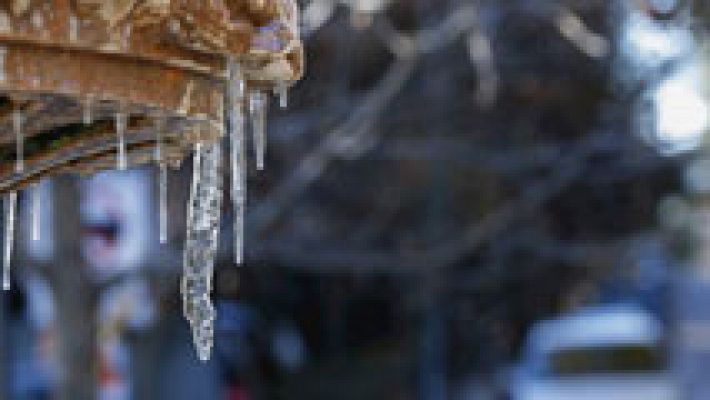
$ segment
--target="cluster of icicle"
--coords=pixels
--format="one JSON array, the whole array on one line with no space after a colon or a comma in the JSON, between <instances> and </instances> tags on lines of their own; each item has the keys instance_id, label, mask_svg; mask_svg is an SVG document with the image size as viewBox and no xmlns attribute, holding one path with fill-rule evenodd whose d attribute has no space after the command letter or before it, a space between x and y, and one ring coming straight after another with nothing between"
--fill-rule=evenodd
<instances>
[{"instance_id":1,"label":"cluster of icicle","mask_svg":"<svg viewBox=\"0 0 710 400\"><path fill-rule=\"evenodd\" d=\"M222 141L211 143L196 143L193 155L193 170L189 202L187 209L186 238L183 257L183 274L181 285L184 314L191 326L198 357L205 362L210 358L213 341L215 311L210 298L215 260L217 252L222 202ZM256 89L248 90L242 69L237 61L231 59L228 63L228 81L225 99L228 111L228 124L231 172L231 190L230 194L234 216L233 235L234 260L238 266L244 262L244 229L247 198L247 121L250 121L253 134L252 141L257 169L262 170L265 164L266 140L266 119L268 100L266 92ZM165 118L156 118L156 134L155 159L158 165L159 221L159 235L161 244L167 242L168 219L167 212L168 184L167 178L168 170L163 148ZM3 289L10 290L10 268L14 243L14 232L17 213L17 192L7 193L4 203L5 236L3 266ZM116 165L118 170L125 170L128 166L126 139L128 115L120 106L115 115L115 129L117 137ZM24 154L23 113L19 109L12 115L17 147L16 170L20 174L24 169ZM39 239L40 192L36 183L31 189L31 236L34 241ZM274 92L278 95L281 107L287 107L287 87L285 83L276 84ZM93 123L91 99L84 102L83 121L85 125Z\"/></svg>"},{"instance_id":2,"label":"cluster of icicle","mask_svg":"<svg viewBox=\"0 0 710 400\"><path fill-rule=\"evenodd\" d=\"M209 360L213 342L215 311L210 298L215 258L217 252L221 206L222 182L221 164L222 158L221 142L207 144L197 143L193 158L193 176L188 208L186 240L184 254L184 269L181 287L185 316L190 323L198 356L202 361ZM231 172L230 195L234 217L233 226L233 246L235 264L242 265L244 258L244 228L247 197L247 139L246 135L247 113L250 118L253 135L252 140L257 169L262 170L265 164L266 140L266 119L268 100L267 94L260 90L248 90L242 69L237 61L230 60L228 64L228 83L225 97L228 113L228 124ZM282 108L287 106L287 91L284 83L276 86ZM165 192L164 183L161 179L161 193ZM161 209L165 202L161 199ZM161 230L165 225L161 221Z\"/></svg>"}]
</instances>

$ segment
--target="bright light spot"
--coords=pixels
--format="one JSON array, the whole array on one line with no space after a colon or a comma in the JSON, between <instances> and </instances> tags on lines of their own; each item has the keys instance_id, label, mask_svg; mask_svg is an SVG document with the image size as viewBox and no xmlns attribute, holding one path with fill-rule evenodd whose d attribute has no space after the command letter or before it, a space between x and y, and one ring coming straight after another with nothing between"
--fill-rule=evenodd
<instances>
[{"instance_id":1,"label":"bright light spot","mask_svg":"<svg viewBox=\"0 0 710 400\"><path fill-rule=\"evenodd\" d=\"M690 30L682 27L661 25L639 13L632 13L626 22L623 46L626 53L637 59L640 63L648 65L657 65L667 60L677 58L692 53L695 41Z\"/></svg>"},{"instance_id":2,"label":"bright light spot","mask_svg":"<svg viewBox=\"0 0 710 400\"><path fill-rule=\"evenodd\" d=\"M653 99L656 113L655 124L657 138L664 151L670 153L676 153L693 150L699 146L710 121L708 117L709 107L708 101L698 89L702 82L694 71L688 70L673 76L659 86L653 95Z\"/></svg>"}]
</instances>

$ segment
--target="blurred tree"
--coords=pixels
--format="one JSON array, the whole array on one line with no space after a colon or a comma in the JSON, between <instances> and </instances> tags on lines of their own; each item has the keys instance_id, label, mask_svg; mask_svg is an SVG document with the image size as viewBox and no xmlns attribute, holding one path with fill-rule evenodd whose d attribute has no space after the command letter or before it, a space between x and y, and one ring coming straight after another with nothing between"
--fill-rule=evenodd
<instances>
[{"instance_id":1,"label":"blurred tree","mask_svg":"<svg viewBox=\"0 0 710 400\"><path fill-rule=\"evenodd\" d=\"M597 286L621 263L630 246L654 227L657 199L678 188L678 162L661 156L637 136L633 129L637 96L652 82L650 77L629 87L617 83L618 47L621 19L619 3L604 1L377 1L378 8L363 10L356 2L304 1L309 64L307 77L294 91L290 111L273 116L269 169L251 200L248 252L252 264L274 264L325 275L350 274L384 274L399 282L419 282L402 290L418 297L416 311L456 321L448 335L456 335L450 357L466 354L460 347L487 347L473 339L483 337L505 343L500 354L480 358L508 360L527 322L580 302L580 292L590 299ZM468 358L457 361L463 370L477 364ZM269 272L257 273L263 281L270 279ZM425 328L423 335L441 336ZM471 307L453 307L466 301Z\"/></svg>"}]
</instances>

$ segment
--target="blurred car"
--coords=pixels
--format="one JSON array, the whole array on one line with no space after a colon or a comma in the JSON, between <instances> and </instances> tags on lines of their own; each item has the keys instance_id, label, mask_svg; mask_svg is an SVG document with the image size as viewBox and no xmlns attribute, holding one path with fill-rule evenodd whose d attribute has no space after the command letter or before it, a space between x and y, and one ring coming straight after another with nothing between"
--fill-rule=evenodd
<instances>
[{"instance_id":1,"label":"blurred car","mask_svg":"<svg viewBox=\"0 0 710 400\"><path fill-rule=\"evenodd\" d=\"M654 316L638 307L629 305L616 305L587 308L566 316L537 323L531 330L524 348L521 363L516 369L511 383L511 396L513 400L637 400L674 400L681 397L669 371L663 344L663 329L661 324Z\"/></svg>"}]
</instances>

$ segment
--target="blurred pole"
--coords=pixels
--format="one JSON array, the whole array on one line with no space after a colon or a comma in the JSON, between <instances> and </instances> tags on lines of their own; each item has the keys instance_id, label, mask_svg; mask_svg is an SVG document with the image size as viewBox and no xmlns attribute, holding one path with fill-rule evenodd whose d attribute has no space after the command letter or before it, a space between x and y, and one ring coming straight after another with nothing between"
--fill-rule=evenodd
<instances>
[{"instance_id":1,"label":"blurred pole","mask_svg":"<svg viewBox=\"0 0 710 400\"><path fill-rule=\"evenodd\" d=\"M81 254L81 240L80 194L77 177L60 176L54 185L54 208L58 211L54 213L55 242L54 263L46 268L46 275L52 288L56 304L59 333L60 384L58 399L63 400L81 400L96 399L98 387L97 313L97 288L88 277L88 269Z\"/></svg>"}]
</instances>

